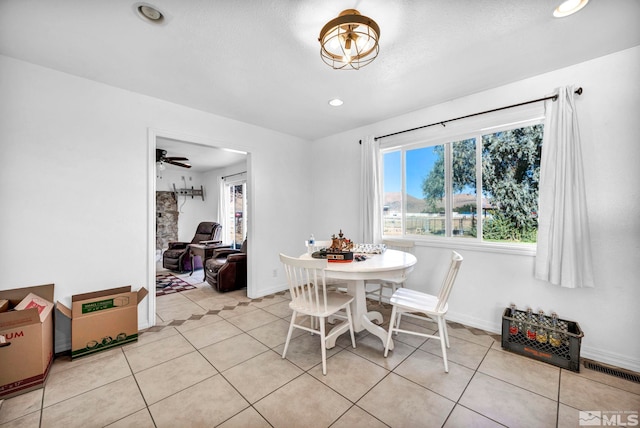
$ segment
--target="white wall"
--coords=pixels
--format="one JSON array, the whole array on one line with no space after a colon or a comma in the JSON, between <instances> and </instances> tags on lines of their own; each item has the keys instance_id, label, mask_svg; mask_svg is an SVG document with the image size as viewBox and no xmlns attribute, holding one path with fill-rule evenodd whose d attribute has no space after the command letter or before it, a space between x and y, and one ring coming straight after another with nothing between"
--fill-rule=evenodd
<instances>
[{"instance_id":1,"label":"white wall","mask_svg":"<svg viewBox=\"0 0 640 428\"><path fill-rule=\"evenodd\" d=\"M298 253L309 230L310 195L305 189L311 185L305 164L309 153L309 143L300 139L37 66L0 55L0 233L0 271L4 272L0 290L52 282L56 284L55 297L69 306L71 295L130 284L135 289L144 286L153 291L155 282L148 268L154 241L150 221L156 208L147 206L155 175L149 142L150 130L194 137L185 140L248 152L251 172L249 179L251 214L249 259L249 295L254 298L283 288L285 283L278 258L278 251ZM57 323L56 352L70 348L68 325ZM139 305L139 328L148 326L150 296Z\"/></svg>"},{"instance_id":2,"label":"white wall","mask_svg":"<svg viewBox=\"0 0 640 428\"><path fill-rule=\"evenodd\" d=\"M168 166L161 174L156 173L156 191L173 191L173 184L178 191L183 188L192 189L190 188L199 189L202 185L204 189L204 199L199 196L193 196L178 195L177 199L178 217L178 241L183 242L189 242L192 240L199 223L205 221L218 221L217 216L217 200L211 201L210 191L212 190L210 186L206 181L205 173L200 173L177 167ZM213 195L218 195L216 190Z\"/></svg>"},{"instance_id":3,"label":"white wall","mask_svg":"<svg viewBox=\"0 0 640 428\"><path fill-rule=\"evenodd\" d=\"M637 174L640 157L640 108L639 103L640 47L631 49L439 105L313 142L314 171L313 190L314 196L313 225L318 240L342 227L348 237L360 238L360 223L358 218L360 146L357 141L367 135L377 136L545 96L560 86L574 84L582 86L585 92L577 101L583 147L588 205L594 253L596 289L565 289L533 279L534 256L480 251L467 248L462 250L465 260L451 298L450 319L495 332L500 332L502 310L512 302L521 307L529 306L549 312L556 311L561 318L578 322L585 334L582 344L582 356L640 372L640 343L636 332L640 330L640 198ZM418 266L410 277L409 286L432 292L438 287L438 266L452 248L421 245L417 249ZM325 174L326 170L340 170L340 175Z\"/></svg>"},{"instance_id":4,"label":"white wall","mask_svg":"<svg viewBox=\"0 0 640 428\"><path fill-rule=\"evenodd\" d=\"M578 103L583 144L597 288L566 291L532 279L534 257L464 250L465 261L451 300L451 319L498 332L502 309L510 303L558 312L562 318L578 321L585 332L583 356L640 371L640 343L635 332L639 330L640 274L640 208L636 172L640 154L639 89L636 76L640 74L640 47L446 103L308 144L303 140L0 56L0 234L3 244L0 248L1 290L51 282L56 284L55 298L69 305L71 295L128 284L153 290L154 278L149 275L150 227L149 187L153 187L148 136L152 130L196 137L185 140L249 152L249 222L249 297L257 297L284 288L284 280L277 253L297 254L303 251L303 241L312 231L318 240L342 228L348 237L359 239L359 140L368 134L379 135L539 97L564 84L580 84L585 90ZM433 291L430 281L449 249L421 245L417 250L419 265L410 278L410 286ZM57 323L56 352L68 349L68 326ZM139 307L140 328L145 328L149 313L149 297Z\"/></svg>"}]
</instances>

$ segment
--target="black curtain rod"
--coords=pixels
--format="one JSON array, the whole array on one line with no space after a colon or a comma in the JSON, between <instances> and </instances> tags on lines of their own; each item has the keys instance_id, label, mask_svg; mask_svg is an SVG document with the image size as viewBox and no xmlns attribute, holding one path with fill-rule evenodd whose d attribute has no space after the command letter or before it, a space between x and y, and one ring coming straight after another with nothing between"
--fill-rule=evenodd
<instances>
[{"instance_id":1,"label":"black curtain rod","mask_svg":"<svg viewBox=\"0 0 640 428\"><path fill-rule=\"evenodd\" d=\"M241 175L246 173L248 171L244 171L242 172L241 172L233 174L227 176L223 176L222 179L224 179L238 175Z\"/></svg>"},{"instance_id":2,"label":"black curtain rod","mask_svg":"<svg viewBox=\"0 0 640 428\"><path fill-rule=\"evenodd\" d=\"M455 118L442 121L436 122L430 124L409 129L381 136L376 137L373 139L377 140L396 135L421 129L437 125L445 126L446 123L468 118L481 115L503 110L517 107L525 105L543 101L550 100L556 101L558 97L558 94L546 97L511 105L471 114ZM582 87L580 87L574 91L576 94L581 95L583 91ZM360 142L361 145L361 139Z\"/></svg>"}]
</instances>

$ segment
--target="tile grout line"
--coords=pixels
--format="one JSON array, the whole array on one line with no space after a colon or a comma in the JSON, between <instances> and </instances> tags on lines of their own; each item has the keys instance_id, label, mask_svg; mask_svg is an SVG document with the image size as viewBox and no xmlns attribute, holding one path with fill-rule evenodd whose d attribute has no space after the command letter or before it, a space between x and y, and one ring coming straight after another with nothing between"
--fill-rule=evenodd
<instances>
[{"instance_id":1,"label":"tile grout line","mask_svg":"<svg viewBox=\"0 0 640 428\"><path fill-rule=\"evenodd\" d=\"M478 372L480 367L493 347L495 342L493 342L487 349L483 357L474 370L473 374L470 378L469 381L465 387L456 401L454 407L451 412L445 420L445 424L450 417L454 410L456 406L460 406L469 410L500 425L505 426L505 425L497 421L492 418L477 411L461 404L460 401Z\"/></svg>"},{"instance_id":2,"label":"tile grout line","mask_svg":"<svg viewBox=\"0 0 640 428\"><path fill-rule=\"evenodd\" d=\"M479 367L493 345L493 342L487 349L482 359L477 366L464 389L456 401L454 401L438 392L431 389L401 375L392 370L391 372L414 384L427 390L449 401L453 402L453 406L442 424L443 427L451 416L456 407L459 406L469 409L467 407L459 403L460 400L477 372ZM428 338L402 361L405 361L412 355L419 351L442 358L442 355L437 355L428 351L420 350L420 347L433 338ZM495 422L501 425L503 425L489 417L478 412L470 408L469 410L479 415ZM475 343L462 338L455 337L456 339L471 343ZM453 361L450 361L455 364L459 364ZM397 368L402 362L395 367ZM463 367L467 367L465 366L460 364Z\"/></svg>"},{"instance_id":3,"label":"tile grout line","mask_svg":"<svg viewBox=\"0 0 640 428\"><path fill-rule=\"evenodd\" d=\"M447 417L444 422L446 425L446 422L450 417L452 413L456 406L461 405L459 406L464 407L471 411L472 411L477 414L487 418L491 420L494 420L484 415L483 415L479 413L472 409L468 409L468 408L460 404L459 402L471 382L478 372L481 365L484 360L494 345L493 344L498 342L493 342L487 349L482 359L476 367L473 375L470 379L462 393L460 395L458 399L454 403L454 405L451 411ZM353 404L343 413L343 415L355 406L356 406L361 409L368 414L376 419L378 419L373 415L372 415L368 412L357 405L358 401L373 389L377 385L384 379L388 377L391 373L393 373L404 378L404 377L394 372L395 368L391 370L384 376L384 377L360 397L360 399L355 402L352 401L345 397L337 391L333 390L333 388L331 388L332 390ZM558 399L556 403L557 407L556 420L556 427L558 423L559 413L559 405L560 401L558 396ZM418 349L419 351L419 347L417 347L404 359L402 360L405 361L412 355L415 354ZM512 384L512 385L520 388L526 390L526 391L536 393L537 395L541 395L533 391L529 391L528 389L519 387L518 385L514 385ZM430 391L442 396L442 397L447 398L438 393L427 388L421 385L418 385L429 390ZM308 372L318 365L316 365L304 371L304 373L310 373ZM273 391L266 396L260 399L262 400L263 399L272 393L283 387L284 387L284 385L279 388ZM344 348L341 350L337 352L343 352L341 351L346 350L351 352L353 352L349 349ZM299 378L301 376L297 376L297 377L293 379L289 382L287 382L287 384L294 380L295 379ZM558 393L559 395L559 391L560 385L558 381L558 383ZM397 368L403 362L401 362L395 367ZM504 382L504 380L497 378L496 379ZM464 340L466 339L459 338L457 339ZM246 330L244 333L249 334ZM547 398L549 397L546 397L542 395L542 397ZM473 334L477 334L476 333L472 331ZM335 354L332 356L328 358L332 358ZM275 353L275 349L271 348L269 348L274 350ZM505 382L510 384L512 383L509 382ZM498 423L500 422L495 421L494 422ZM412 380L408 379L406 379L410 381ZM487 334L490 335L491 337L491 334Z\"/></svg>"},{"instance_id":4,"label":"tile grout line","mask_svg":"<svg viewBox=\"0 0 640 428\"><path fill-rule=\"evenodd\" d=\"M157 427L154 417L149 408L149 403L144 395L138 380L126 354L123 348L122 352L126 362L131 372L131 376L132 376L135 382L141 397L145 405L145 408L155 427ZM119 420L124 419L138 412L137 411L129 415L125 416ZM114 421L113 423L118 422Z\"/></svg>"},{"instance_id":5,"label":"tile grout line","mask_svg":"<svg viewBox=\"0 0 640 428\"><path fill-rule=\"evenodd\" d=\"M454 406L445 419L443 425L449 420L456 406L460 406L466 409L491 420L494 420L474 410L460 404L460 401L469 387L472 380L476 377L477 373L481 373L484 375L516 387L520 389L540 396L548 399L550 398L543 395L525 388L506 381L494 376L491 376L479 370L482 364L491 351L494 350L501 352L502 351L494 347L494 343L496 343L495 347L499 347L499 342L494 342L493 342L487 349L482 359L475 369L469 381L460 395L454 404ZM428 351L421 350L419 346L413 348L412 352L410 353L392 369L387 371L387 372L374 386L370 388L361 396L355 402L350 400L339 392L328 386L326 387L334 392L344 398L351 403L350 407L331 424L334 424L351 409L356 407L377 420L380 420L365 410L357 404L365 396L374 388L378 385L392 373L393 373L405 379L404 377L395 372L395 371L402 363L415 354L419 350L435 355ZM137 386L151 420L155 426L155 421L149 409L149 405L142 392L135 373L134 374L130 364L129 359L124 351L127 347L121 347L119 352L123 353L126 362ZM323 382L311 374L310 372L321 363L319 363L306 370L303 370L303 372L286 383L257 400L256 403L261 401L272 394L290 383L296 379L298 379L304 374L309 374L315 380L321 383ZM559 368L557 397L556 406L556 427L559 426L560 418L559 412L560 410L560 401L561 385L563 374L563 369ZM219 370L218 372L226 382L239 393L238 394L250 405L221 423L223 423L234 417L238 414L250 407L254 409L269 425L272 425L241 393L237 390L235 386L225 378ZM281 344L272 347L265 344L258 339L252 336L249 332L255 329L248 330L240 329L241 333L233 337L239 336L241 334L245 334L267 347L267 349L252 358L265 353L272 350L276 355L280 354L274 349ZM595 380L585 376L580 373L575 373L585 380L607 386L628 394L639 395L635 393L606 383L599 380ZM264 298L258 299L251 299L247 302L234 298L238 303L233 307L225 310L234 310L243 303L249 305L254 302L259 302L264 300ZM40 425L42 425L44 409L44 400L45 396L43 387L43 392L40 401ZM189 344L193 345L177 327L182 324L176 326L166 325L161 328L171 327L175 328L177 333L183 337ZM328 358L332 358L344 350L352 352L351 348L347 347L342 349ZM198 321L205 317L203 316L210 315L206 313L204 314L197 314L200 318L193 321ZM461 325L473 334L478 335L473 331L478 329L467 328L463 325ZM91 391L101 388L101 387L122 379L122 378L90 390ZM187 297L187 299L205 310L207 309ZM424 386L417 384L420 386L445 398L447 398ZM285 320L287 319L274 314L273 314L278 318L272 322L280 320ZM206 359L199 349L194 347L195 351L199 353L202 357ZM212 378L207 376L207 378L193 384L192 386ZM260 309L267 313L271 313L262 307L256 307L256 309ZM184 390L173 393L167 397L163 398L163 400L172 396ZM462 338L455 338L472 343L474 343ZM209 361L208 362L215 370L215 366ZM361 358L367 358L360 355L354 354ZM131 415L128 415L118 420L121 420ZM228 322L227 317L222 319ZM191 320L189 319L181 321L185 322ZM301 368L294 363L290 362L297 367ZM517 355L510 352L506 352L509 354ZM546 365L548 364L537 362L540 364ZM2 401L0 399L0 406L2 405ZM406 379L414 383L411 379ZM241 316L245 314L240 314L237 316ZM78 396L70 397L71 399ZM364 335L362 339L368 335ZM425 344L428 340L422 343ZM572 408L574 407L566 405ZM86 390L83 394L87 392Z\"/></svg>"},{"instance_id":6,"label":"tile grout line","mask_svg":"<svg viewBox=\"0 0 640 428\"><path fill-rule=\"evenodd\" d=\"M245 407L237 413L231 416L220 423L222 424L243 412L249 408L253 408L265 421L271 425L268 421L254 406L247 397L242 394L233 383L229 381L223 373L223 371L217 369L213 363L206 358L201 352L200 349L196 348L181 331L174 327L182 325L185 322L191 319L191 316L186 320L171 320L168 325L162 327L173 327L175 328L177 333L183 337L190 345L194 347L195 351L199 353L217 372L216 374L221 376L222 379L238 393L238 394L249 406ZM274 349L274 348L267 345L252 336L245 330L239 328L240 333L229 338L213 343L219 343L232 338L232 337L236 337L242 334L245 334L257 341L263 345L268 348L266 350L244 361L226 369L225 371L237 366L245 362L271 351L277 354ZM217 312L214 314L211 310L206 308L189 298L187 294L184 294L186 298L207 312L208 313L203 314L198 320L202 319L205 315L219 315L219 312L226 310L229 311L234 310L244 302L240 300L234 299L238 301L232 309L229 305L223 305L223 308L219 310L214 310ZM266 298L262 298L246 300L246 306L254 302L261 302ZM257 402L262 400L280 388L279 388L260 398ZM170 325L176 321L183 321L176 325ZM223 319L220 321L225 321L229 322L228 319L221 317ZM212 377L208 378L196 383L200 383ZM263 310L262 308L256 307L257 310ZM284 318L278 317L279 321ZM274 293L274 296L281 293ZM192 317L197 315L193 313ZM263 311L268 313L268 311ZM231 324L235 326L232 322ZM152 413L149 411L150 415ZM199 316L201 314L197 314ZM171 395L175 395L176 393ZM169 397L165 397L165 399ZM193 385L189 386L192 387Z\"/></svg>"},{"instance_id":7,"label":"tile grout line","mask_svg":"<svg viewBox=\"0 0 640 428\"><path fill-rule=\"evenodd\" d=\"M349 411L352 407L357 406L357 402L374 388L381 382L386 378L392 373L405 379L415 384L416 383L411 380L406 378L394 372L395 368L397 368L404 361L405 361L419 349L419 347L415 347L412 352L405 357L401 362L396 365L394 369L388 371L388 373L382 378L366 392L362 395L358 401L354 402L345 397L337 391L332 388L329 387L330 389L344 398L348 401L352 403L351 407L345 411L345 413ZM317 364L312 367L306 370L303 370L303 373L302 373L283 385L279 387L275 390L266 395L258 400L259 401L263 400L265 398L270 395L274 392L282 388L286 385L290 383L294 380L297 379L304 374L309 374L309 371L316 367L318 365ZM472 334L477 335L475 331L480 331L480 330L476 328L471 328L458 323L453 323L453 327L454 329L459 328L463 328L471 332ZM249 401L246 397L239 392L227 379L223 375L223 377L229 384L233 386L240 395L249 403L252 408L257 411L253 405ZM463 392L460 396L456 402L454 402L454 405L451 411L445 420L445 424L448 419L455 408L459 403L458 402L460 398L464 394L464 390ZM418 384L415 385L417 385L448 400L450 399L446 397L445 397L437 392ZM252 299L250 300L249 304L255 301L261 302L264 299L262 298L258 299ZM377 420L380 420L365 410L358 406L358 407ZM285 292L280 292L278 293L274 293L274 295L279 295L277 294L283 295L287 293ZM242 330L243 334L247 334L252 337L248 332L249 331ZM344 348L340 351L346 350L350 352L352 352L350 349ZM487 349L487 353L485 353L485 357L486 356L489 350L493 344L488 348ZM474 377L477 370L482 361L480 363L474 372ZM491 336L489 333L482 331L482 333ZM375 362L371 361L373 363L379 366L384 368L385 367L381 366ZM269 347L269 349L274 351L275 353L275 348ZM294 363L292 362L295 366L301 369L303 369ZM228 309L231 310L235 309L238 305L237 305L233 308ZM365 358L357 354L354 354L362 358ZM286 319L281 317L279 318L286 321ZM469 382L470 383L473 378L473 376L472 376ZM317 380L314 376L310 376L316 380ZM458 339L467 341L464 339L458 338ZM222 371L218 373L222 375ZM332 358L335 354L332 356L328 358ZM265 352L258 354L261 355ZM197 302L191 301L193 302L197 304ZM202 309L206 310L206 307ZM257 356L255 356L251 358L255 358ZM485 417L487 416L483 415L481 416ZM262 308L256 308L259 309L264 309ZM222 309L223 311L226 307ZM459 327L454 327L456 326L461 326ZM186 295L184 296L188 298ZM203 306L197 305L201 307ZM425 342L422 343L426 343L426 340ZM278 354L277 351L276 354ZM269 311L264 311L267 312ZM185 339L186 341L186 336ZM427 341L429 340L428 338ZM472 343L474 342L469 342ZM484 361L484 356L483 359ZM466 386L465 389L466 391Z\"/></svg>"},{"instance_id":8,"label":"tile grout line","mask_svg":"<svg viewBox=\"0 0 640 428\"><path fill-rule=\"evenodd\" d=\"M318 363L305 370L293 362L289 361L296 367L302 369L302 373L257 400L256 403L260 402L305 374L309 374L315 381L325 386L335 393L347 400L351 405L329 425L334 424L348 412L355 407L382 423L382 421L358 405L358 403L392 373L444 398L451 401L451 400L439 393L417 383L395 372L396 369L419 350L432 355L437 355L430 352L419 348L429 341L425 340L420 346L414 347L411 352L390 370L371 360L359 354L354 354L360 358L363 358L387 370L383 377L364 393L355 401L350 400L338 391L327 385L324 385L321 380L309 373L321 363ZM479 363L475 368L472 375L458 398L454 403L453 407L444 420L443 427L451 417L456 407L459 406L481 416L498 423L500 423L474 410L460 404L460 401L469 387L471 382L476 378L479 372L486 376L528 392L533 393L541 397L549 399L549 397L491 375L485 373L479 370L482 364L492 350L503 352L494 346L499 347L499 342L496 342L494 337L494 341L490 344ZM220 423L223 424L239 414L250 408L254 409L267 424L272 425L257 409L237 388L202 354L201 349L197 349L187 338L184 333L177 328L185 322L193 319L189 317L185 320L171 320L159 330L155 331L150 331L148 329L141 333L159 332L168 327L174 328L179 335L190 344L199 355L206 359L210 366L214 368L225 382L231 386L245 401L249 405ZM258 326L248 330L238 328L241 332L234 336L246 335L266 347L267 349L252 357L227 369L229 369L266 353L272 350L276 355L280 355L275 348L282 345L270 346L250 334L250 332L262 326ZM127 347L121 347L119 352L122 352L126 362L133 377L144 404L153 424L157 426L149 408L150 406L143 394L137 378L131 366L129 359L124 351ZM556 406L556 411L555 426L558 427L560 422L560 408L561 384L563 376L563 369L559 367ZM233 308L224 305L223 309L217 311L216 315L223 310L232 311L241 306L245 306L264 301L264 298L254 299L250 299L246 301L234 298L237 302ZM613 388L627 394L638 395L638 394L601 381L592 379L579 373L575 373L583 379ZM263 325L284 320L287 323L287 318L272 313L264 308L272 305L268 305L264 307L255 307L256 310L259 309L266 313L273 315L278 318ZM43 387L43 392L40 401L40 416L39 420L41 425L44 418L44 400L45 396ZM180 391L175 392L159 401L160 402L193 386L212 378L216 374L201 380ZM480 330L457 323L451 323L459 325L474 335L479 336L476 332ZM353 353L353 349L347 346L339 350L328 358L329 359L334 357L343 351L348 351ZM192 321L198 322L207 315L215 315L210 313L203 314L193 314L192 317L196 316L200 317ZM210 311L198 304L196 301L192 300L185 295L188 300L209 313ZM242 313L226 318L221 319L229 323L229 319L246 314ZM456 339L465 341L471 343L475 343L463 338L456 337ZM119 421L139 411L130 414L119 419ZM91 389L91 391L98 389L106 385ZM181 323L174 325L170 325L176 321ZM496 336L486 332L482 332L490 336ZM519 356L510 352L506 352L510 355ZM278 293L273 293L283 295L287 292L282 292ZM231 338L228 338L215 343L222 342ZM361 340L369 335L366 335L360 338ZM546 366L548 364L537 362ZM122 378L109 383L121 380ZM273 304L280 303L275 301ZM0 401L0 406L2 405L2 401ZM76 396L70 398L78 397Z\"/></svg>"},{"instance_id":9,"label":"tile grout line","mask_svg":"<svg viewBox=\"0 0 640 428\"><path fill-rule=\"evenodd\" d=\"M560 369L558 376L558 388L557 393L556 414L556 428L560 427L559 426L560 414L559 416L560 410L560 401L561 391L562 373L562 369Z\"/></svg>"}]
</instances>

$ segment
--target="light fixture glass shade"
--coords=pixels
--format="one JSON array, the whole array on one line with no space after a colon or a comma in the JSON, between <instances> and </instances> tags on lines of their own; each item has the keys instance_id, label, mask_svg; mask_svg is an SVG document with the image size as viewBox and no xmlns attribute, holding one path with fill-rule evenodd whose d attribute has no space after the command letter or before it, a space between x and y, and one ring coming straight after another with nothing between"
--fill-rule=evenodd
<instances>
[{"instance_id":1,"label":"light fixture glass shade","mask_svg":"<svg viewBox=\"0 0 640 428\"><path fill-rule=\"evenodd\" d=\"M321 30L319 40L321 47L321 57L325 63L335 69L358 69L370 63L377 57L379 50L380 29L376 22L369 18L361 15L356 9L346 9L338 17L328 22Z\"/></svg>"},{"instance_id":2,"label":"light fixture glass shade","mask_svg":"<svg viewBox=\"0 0 640 428\"><path fill-rule=\"evenodd\" d=\"M565 17L573 14L577 12L583 8L587 4L589 0L567 0L562 2L554 11L553 16L557 18Z\"/></svg>"}]
</instances>

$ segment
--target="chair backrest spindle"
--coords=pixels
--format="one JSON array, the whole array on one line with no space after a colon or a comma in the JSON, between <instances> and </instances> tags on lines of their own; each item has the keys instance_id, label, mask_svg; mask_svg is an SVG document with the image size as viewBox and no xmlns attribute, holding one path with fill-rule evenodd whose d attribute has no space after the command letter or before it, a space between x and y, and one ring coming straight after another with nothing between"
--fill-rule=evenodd
<instances>
[{"instance_id":1,"label":"chair backrest spindle","mask_svg":"<svg viewBox=\"0 0 640 428\"><path fill-rule=\"evenodd\" d=\"M287 276L292 302L299 306L317 311L327 311L327 300L325 274L325 270L327 263L327 259L303 259L295 258L280 254L280 259L284 266L284 269Z\"/></svg>"},{"instance_id":2,"label":"chair backrest spindle","mask_svg":"<svg viewBox=\"0 0 640 428\"><path fill-rule=\"evenodd\" d=\"M453 251L451 256L451 260L449 268L441 286L438 296L438 303L436 309L439 311L443 310L446 305L454 283L462 262L463 258L458 252Z\"/></svg>"}]
</instances>

